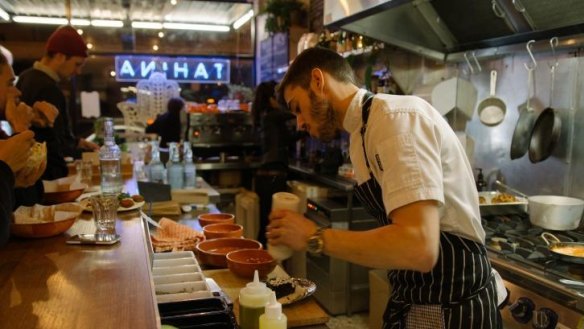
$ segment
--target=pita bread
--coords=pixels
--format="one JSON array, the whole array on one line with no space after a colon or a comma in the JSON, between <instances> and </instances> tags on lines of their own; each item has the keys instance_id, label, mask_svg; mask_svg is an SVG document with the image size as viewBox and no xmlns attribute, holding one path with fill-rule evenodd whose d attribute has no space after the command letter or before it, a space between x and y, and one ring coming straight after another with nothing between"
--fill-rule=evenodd
<instances>
[{"instance_id":1,"label":"pita bread","mask_svg":"<svg viewBox=\"0 0 584 329\"><path fill-rule=\"evenodd\" d=\"M155 252L195 250L196 244L204 239L204 235L202 233L187 226L176 222L167 218L162 218L159 222L160 228L157 229L156 233L152 234L151 238L154 249Z\"/></svg>"},{"instance_id":2,"label":"pita bread","mask_svg":"<svg viewBox=\"0 0 584 329\"><path fill-rule=\"evenodd\" d=\"M54 222L65 220L75 217L78 217L82 210L79 204L75 203L66 203L62 204L49 206L44 206L36 204L34 206L30 207L21 206L16 209L13 214L14 218L13 220L15 224L30 224Z\"/></svg>"}]
</instances>

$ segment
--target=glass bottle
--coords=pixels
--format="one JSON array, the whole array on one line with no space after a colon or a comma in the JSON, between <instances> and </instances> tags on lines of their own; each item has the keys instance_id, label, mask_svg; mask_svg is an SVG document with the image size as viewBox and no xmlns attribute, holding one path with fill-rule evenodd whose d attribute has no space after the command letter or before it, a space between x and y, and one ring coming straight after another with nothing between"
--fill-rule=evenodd
<instances>
[{"instance_id":1,"label":"glass bottle","mask_svg":"<svg viewBox=\"0 0 584 329\"><path fill-rule=\"evenodd\" d=\"M149 177L151 182L158 183L164 183L165 168L163 164L160 159L160 153L158 143L157 141L152 141L152 158L149 165Z\"/></svg>"},{"instance_id":2,"label":"glass bottle","mask_svg":"<svg viewBox=\"0 0 584 329\"><path fill-rule=\"evenodd\" d=\"M123 184L121 174L121 153L120 148L116 145L114 135L113 118L104 118L104 144L100 149L99 153L100 163L101 187L101 192L105 194L117 194L122 192Z\"/></svg>"},{"instance_id":3,"label":"glass bottle","mask_svg":"<svg viewBox=\"0 0 584 329\"><path fill-rule=\"evenodd\" d=\"M182 189L184 184L184 169L183 165L180 161L180 155L176 141L169 143L169 163L167 166L168 182L171 186L172 189Z\"/></svg>"},{"instance_id":4,"label":"glass bottle","mask_svg":"<svg viewBox=\"0 0 584 329\"><path fill-rule=\"evenodd\" d=\"M185 141L183 145L184 163L184 187L188 189L189 188L196 188L196 168L193 162L193 155L190 143L191 142Z\"/></svg>"}]
</instances>

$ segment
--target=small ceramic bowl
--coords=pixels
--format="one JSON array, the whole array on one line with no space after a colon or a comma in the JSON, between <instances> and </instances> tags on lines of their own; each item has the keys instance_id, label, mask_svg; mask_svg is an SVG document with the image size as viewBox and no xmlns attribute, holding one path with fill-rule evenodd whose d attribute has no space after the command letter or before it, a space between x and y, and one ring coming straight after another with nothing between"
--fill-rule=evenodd
<instances>
[{"instance_id":1,"label":"small ceramic bowl","mask_svg":"<svg viewBox=\"0 0 584 329\"><path fill-rule=\"evenodd\" d=\"M203 227L203 231L206 239L211 239L231 237L232 238L238 238L242 237L243 233L243 226L237 224L225 223L227 224L220 223L218 224L210 224Z\"/></svg>"},{"instance_id":2,"label":"small ceramic bowl","mask_svg":"<svg viewBox=\"0 0 584 329\"><path fill-rule=\"evenodd\" d=\"M228 269L238 276L249 279L252 279L254 275L254 271L257 270L260 278L266 278L269 273L273 271L277 264L277 262L265 249L243 249L230 252L226 256Z\"/></svg>"},{"instance_id":3,"label":"small ceramic bowl","mask_svg":"<svg viewBox=\"0 0 584 329\"><path fill-rule=\"evenodd\" d=\"M235 216L233 214L227 213L208 213L206 214L202 214L198 216L199 224L203 227L210 224L214 224L223 223L221 224L230 223L234 223Z\"/></svg>"},{"instance_id":4,"label":"small ceramic bowl","mask_svg":"<svg viewBox=\"0 0 584 329\"><path fill-rule=\"evenodd\" d=\"M221 238L217 239L205 240L196 245L197 257L200 263L207 265L218 267L226 268L227 266L226 254L232 251L242 249L262 249L262 244L256 240L241 238Z\"/></svg>"},{"instance_id":5,"label":"small ceramic bowl","mask_svg":"<svg viewBox=\"0 0 584 329\"><path fill-rule=\"evenodd\" d=\"M64 191L48 192L43 193L43 204L50 205L76 201L75 200L82 195L86 187L85 185L83 188L71 190Z\"/></svg>"},{"instance_id":6,"label":"small ceramic bowl","mask_svg":"<svg viewBox=\"0 0 584 329\"><path fill-rule=\"evenodd\" d=\"M53 222L38 223L22 224L11 223L11 234L15 236L29 238L41 238L55 236L61 234L69 229L75 222L78 216L75 216L70 218L59 221Z\"/></svg>"}]
</instances>

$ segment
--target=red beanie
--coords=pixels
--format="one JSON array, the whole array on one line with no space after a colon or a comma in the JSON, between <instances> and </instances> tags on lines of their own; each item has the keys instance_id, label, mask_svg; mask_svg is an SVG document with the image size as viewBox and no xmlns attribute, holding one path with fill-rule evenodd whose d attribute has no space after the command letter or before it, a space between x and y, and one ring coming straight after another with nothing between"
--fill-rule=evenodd
<instances>
[{"instance_id":1,"label":"red beanie","mask_svg":"<svg viewBox=\"0 0 584 329\"><path fill-rule=\"evenodd\" d=\"M46 43L46 51L52 53L61 53L68 56L72 56L87 57L87 47L82 38L72 26L62 26L53 32Z\"/></svg>"}]
</instances>

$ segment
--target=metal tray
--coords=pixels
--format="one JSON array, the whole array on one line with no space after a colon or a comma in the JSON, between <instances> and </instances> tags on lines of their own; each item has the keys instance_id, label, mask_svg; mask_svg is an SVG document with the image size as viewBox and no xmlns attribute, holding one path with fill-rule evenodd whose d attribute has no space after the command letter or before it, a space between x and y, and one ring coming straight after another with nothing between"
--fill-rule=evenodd
<instances>
[{"instance_id":1,"label":"metal tray","mask_svg":"<svg viewBox=\"0 0 584 329\"><path fill-rule=\"evenodd\" d=\"M503 215L522 214L527 212L528 200L522 197L515 195L513 195L517 198L515 202L500 203L491 203L491 199L502 192L496 191L486 191L482 192L479 192L479 198L484 196L485 202L479 205L480 209L480 213L482 217L486 216Z\"/></svg>"}]
</instances>

